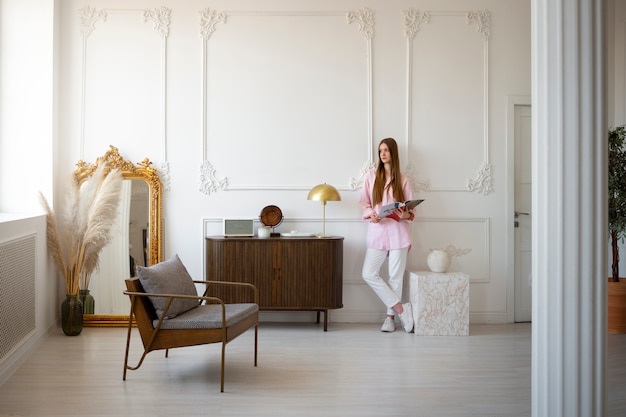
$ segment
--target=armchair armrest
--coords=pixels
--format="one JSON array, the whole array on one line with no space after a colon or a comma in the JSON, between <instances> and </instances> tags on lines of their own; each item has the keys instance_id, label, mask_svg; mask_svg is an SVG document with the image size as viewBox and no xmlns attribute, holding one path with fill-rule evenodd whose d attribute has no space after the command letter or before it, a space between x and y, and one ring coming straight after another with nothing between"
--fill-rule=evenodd
<instances>
[{"instance_id":1,"label":"armchair armrest","mask_svg":"<svg viewBox=\"0 0 626 417\"><path fill-rule=\"evenodd\" d=\"M205 284L206 288L203 296L207 296L209 290L212 285L234 286L243 287L247 287L253 290L254 298L253 302L258 305L258 291L257 287L253 284L249 283L229 281L202 280L195 280L192 282L199 284Z\"/></svg>"},{"instance_id":2,"label":"armchair armrest","mask_svg":"<svg viewBox=\"0 0 626 417\"><path fill-rule=\"evenodd\" d=\"M222 316L222 328L225 328L226 320L226 306L223 300L217 297L199 296L176 294L168 294L152 293L140 292L124 291L124 294L131 296L131 313L129 317L129 329L130 327L130 321L132 320L133 312L133 305L135 302L135 297L159 297L168 298L168 302L162 313L158 318L158 323L155 329L157 332L160 330L162 322L164 321L168 311L174 299L197 299L200 305L201 301L209 302L213 302L217 304L221 304Z\"/></svg>"},{"instance_id":3,"label":"armchair armrest","mask_svg":"<svg viewBox=\"0 0 626 417\"><path fill-rule=\"evenodd\" d=\"M204 301L215 301L216 303L225 304L224 301L217 297L203 296L198 295L194 296L194 295L173 294L157 293L134 292L125 290L123 293L130 296L156 297L170 298L170 302L177 298L186 299L198 299L199 302Z\"/></svg>"}]
</instances>

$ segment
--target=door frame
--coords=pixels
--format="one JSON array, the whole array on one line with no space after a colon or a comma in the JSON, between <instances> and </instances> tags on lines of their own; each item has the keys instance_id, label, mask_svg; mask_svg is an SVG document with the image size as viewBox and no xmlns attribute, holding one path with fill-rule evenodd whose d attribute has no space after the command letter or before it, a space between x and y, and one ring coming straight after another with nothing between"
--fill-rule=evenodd
<instances>
[{"instance_id":1,"label":"door frame","mask_svg":"<svg viewBox=\"0 0 626 417\"><path fill-rule=\"evenodd\" d=\"M506 100L506 164L507 168L506 173L507 183L506 187L505 208L504 218L506 223L506 288L506 314L508 323L514 323L515 316L515 233L514 222L515 198L515 105L525 105L532 106L530 95L507 95Z\"/></svg>"}]
</instances>

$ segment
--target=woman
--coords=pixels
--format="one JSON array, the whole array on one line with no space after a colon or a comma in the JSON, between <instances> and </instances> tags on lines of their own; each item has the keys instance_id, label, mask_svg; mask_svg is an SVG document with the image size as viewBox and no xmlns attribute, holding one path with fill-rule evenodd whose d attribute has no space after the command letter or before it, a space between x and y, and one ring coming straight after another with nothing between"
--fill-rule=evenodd
<instances>
[{"instance_id":1,"label":"woman","mask_svg":"<svg viewBox=\"0 0 626 417\"><path fill-rule=\"evenodd\" d=\"M397 314L406 332L411 332L413 328L412 308L410 303L401 304L404 275L408 252L411 246L410 224L414 218L413 210L396 209L394 213L398 216L398 220L390 218L380 218L378 213L383 205L395 202L402 202L412 199L412 192L407 178L401 173L397 143L392 137L381 140L378 147L379 159L377 168L369 173L364 181L360 203L363 210L363 220L368 221L367 248L362 273L364 281L371 287L387 308L387 316L381 328L382 332L393 332L395 328L395 315ZM385 282L380 275L381 266L388 256L389 281Z\"/></svg>"}]
</instances>

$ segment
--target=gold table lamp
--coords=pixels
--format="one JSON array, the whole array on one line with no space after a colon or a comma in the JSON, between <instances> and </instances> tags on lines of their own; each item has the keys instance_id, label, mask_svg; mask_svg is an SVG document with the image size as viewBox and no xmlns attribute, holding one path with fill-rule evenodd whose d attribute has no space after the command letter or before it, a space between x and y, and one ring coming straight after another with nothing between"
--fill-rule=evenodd
<instances>
[{"instance_id":1,"label":"gold table lamp","mask_svg":"<svg viewBox=\"0 0 626 417\"><path fill-rule=\"evenodd\" d=\"M328 184L324 183L315 186L311 190L308 195L307 199L315 201L321 201L323 206L323 229L321 237L325 237L325 209L327 201L341 201L341 197L339 193L336 188Z\"/></svg>"}]
</instances>

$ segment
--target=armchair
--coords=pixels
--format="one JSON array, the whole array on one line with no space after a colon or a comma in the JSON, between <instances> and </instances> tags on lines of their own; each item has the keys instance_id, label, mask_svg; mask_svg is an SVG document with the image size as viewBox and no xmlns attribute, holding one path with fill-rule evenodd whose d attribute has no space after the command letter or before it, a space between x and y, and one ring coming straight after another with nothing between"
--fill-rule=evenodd
<instances>
[{"instance_id":1,"label":"armchair","mask_svg":"<svg viewBox=\"0 0 626 417\"><path fill-rule=\"evenodd\" d=\"M124 293L130 297L131 304L124 364L123 380L126 380L127 370L135 370L140 367L148 353L152 351L165 349L165 356L168 357L169 349L173 348L214 343L221 343L221 392L224 391L225 357L225 345L254 326L254 366L257 366L258 334L258 296L256 287L248 283L192 280L177 256L153 267L138 267L138 276L125 280L127 289ZM230 304L216 297L207 296L207 291L201 296L197 295L194 283L207 284L207 289L212 285L247 286L252 294L250 303L236 303ZM133 321L133 316L142 340L144 351L137 365L133 367L128 365L128 360Z\"/></svg>"}]
</instances>

